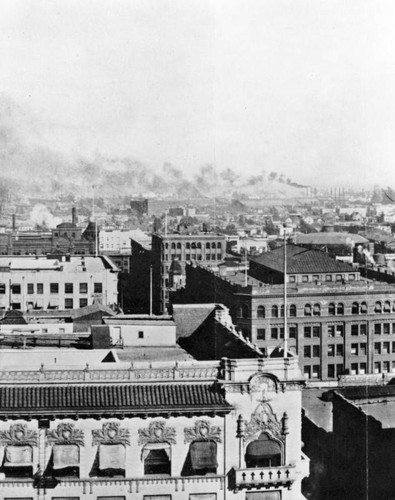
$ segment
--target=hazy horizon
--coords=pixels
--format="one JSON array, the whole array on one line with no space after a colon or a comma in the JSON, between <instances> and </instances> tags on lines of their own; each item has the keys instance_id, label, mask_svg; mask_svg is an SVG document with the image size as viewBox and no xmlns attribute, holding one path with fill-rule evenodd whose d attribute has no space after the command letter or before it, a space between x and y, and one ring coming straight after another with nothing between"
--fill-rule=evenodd
<instances>
[{"instance_id":1,"label":"hazy horizon","mask_svg":"<svg viewBox=\"0 0 395 500\"><path fill-rule=\"evenodd\" d=\"M248 176L274 171L300 183L315 186L394 186L395 147L392 139L395 122L395 5L392 1L354 0L249 0L86 0L82 2L54 0L3 0L0 22L0 66L2 74L0 120L3 168L17 174L24 157L14 152L36 147L49 150L53 154L72 162L82 158L93 163L99 158L129 158L157 171L166 163L172 164L191 179L203 165L213 165L220 171L228 168ZM7 115L9 106L16 108Z\"/></svg>"}]
</instances>

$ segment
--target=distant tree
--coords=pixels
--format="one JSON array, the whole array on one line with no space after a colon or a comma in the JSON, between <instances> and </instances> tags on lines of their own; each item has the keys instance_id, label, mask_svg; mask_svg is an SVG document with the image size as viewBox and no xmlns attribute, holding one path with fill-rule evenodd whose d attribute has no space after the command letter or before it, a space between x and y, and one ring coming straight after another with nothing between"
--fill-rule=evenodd
<instances>
[{"instance_id":1,"label":"distant tree","mask_svg":"<svg viewBox=\"0 0 395 500\"><path fill-rule=\"evenodd\" d=\"M271 171L268 177L269 181L273 181L277 178L278 174L276 172L272 171L272 173Z\"/></svg>"},{"instance_id":2,"label":"distant tree","mask_svg":"<svg viewBox=\"0 0 395 500\"><path fill-rule=\"evenodd\" d=\"M306 222L303 218L302 220L301 218L299 226L299 231L305 234L307 234L317 232L315 228L311 225L307 223Z\"/></svg>"}]
</instances>

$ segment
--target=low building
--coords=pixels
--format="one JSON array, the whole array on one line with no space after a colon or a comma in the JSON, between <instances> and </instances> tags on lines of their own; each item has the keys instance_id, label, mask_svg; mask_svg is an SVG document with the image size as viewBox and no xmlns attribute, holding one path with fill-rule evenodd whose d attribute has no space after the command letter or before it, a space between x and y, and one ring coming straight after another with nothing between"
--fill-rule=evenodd
<instances>
[{"instance_id":1,"label":"low building","mask_svg":"<svg viewBox=\"0 0 395 500\"><path fill-rule=\"evenodd\" d=\"M58 255L50 257L37 257L16 256L0 258L0 310L15 309L23 311L33 310L62 309L82 308L99 301L103 306L118 304L118 277L117 279L118 269L107 257L80 256L82 257Z\"/></svg>"}]
</instances>

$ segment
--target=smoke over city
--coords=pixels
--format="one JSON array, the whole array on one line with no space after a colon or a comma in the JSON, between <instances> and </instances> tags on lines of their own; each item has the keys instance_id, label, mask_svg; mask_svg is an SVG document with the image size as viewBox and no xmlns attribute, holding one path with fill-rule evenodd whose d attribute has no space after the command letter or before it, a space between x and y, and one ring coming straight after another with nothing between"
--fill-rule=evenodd
<instances>
[{"instance_id":1,"label":"smoke over city","mask_svg":"<svg viewBox=\"0 0 395 500\"><path fill-rule=\"evenodd\" d=\"M52 215L48 208L42 204L38 204L33 207L30 216L30 221L38 227L51 229L55 227L63 221L59 218Z\"/></svg>"},{"instance_id":2,"label":"smoke over city","mask_svg":"<svg viewBox=\"0 0 395 500\"><path fill-rule=\"evenodd\" d=\"M293 190L303 187L274 172L267 173L263 168L258 176L248 177L231 168L219 170L212 165L201 165L193 176L187 177L180 166L164 163L160 168L154 168L137 159L123 156L112 157L96 153L93 158L86 158L74 152L66 154L46 146L35 119L9 98L2 96L0 100L0 135L1 159L3 167L0 176L0 188L12 188L17 186L20 193L29 196L72 193L77 196L85 196L93 182L101 196L145 196L149 195L193 197L233 196L244 195L261 196L265 189L285 195L293 195ZM41 212L37 209L38 224L43 222ZM47 214L46 225L53 224Z\"/></svg>"}]
</instances>

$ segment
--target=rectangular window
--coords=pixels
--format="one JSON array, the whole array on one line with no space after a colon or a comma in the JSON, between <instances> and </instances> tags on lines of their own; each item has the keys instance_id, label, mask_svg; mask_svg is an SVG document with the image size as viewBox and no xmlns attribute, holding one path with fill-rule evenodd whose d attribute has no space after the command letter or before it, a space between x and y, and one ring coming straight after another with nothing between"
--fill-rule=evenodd
<instances>
[{"instance_id":1,"label":"rectangular window","mask_svg":"<svg viewBox=\"0 0 395 500\"><path fill-rule=\"evenodd\" d=\"M308 276L307 275L303 275L302 278L302 282L306 283L307 281L308 283Z\"/></svg>"},{"instance_id":2,"label":"rectangular window","mask_svg":"<svg viewBox=\"0 0 395 500\"><path fill-rule=\"evenodd\" d=\"M325 279L326 279L327 282L332 281L332 275L326 275Z\"/></svg>"},{"instance_id":3,"label":"rectangular window","mask_svg":"<svg viewBox=\"0 0 395 500\"><path fill-rule=\"evenodd\" d=\"M86 298L80 298L79 301L79 307L82 308L87 306L88 304L88 299Z\"/></svg>"},{"instance_id":4,"label":"rectangular window","mask_svg":"<svg viewBox=\"0 0 395 500\"><path fill-rule=\"evenodd\" d=\"M390 334L390 324L388 323L384 323L383 326L383 334Z\"/></svg>"},{"instance_id":5,"label":"rectangular window","mask_svg":"<svg viewBox=\"0 0 395 500\"><path fill-rule=\"evenodd\" d=\"M28 283L27 286L27 294L34 294L34 284L32 283Z\"/></svg>"},{"instance_id":6,"label":"rectangular window","mask_svg":"<svg viewBox=\"0 0 395 500\"><path fill-rule=\"evenodd\" d=\"M374 373L378 374L379 373L381 372L381 363L379 362L374 362Z\"/></svg>"},{"instance_id":7,"label":"rectangular window","mask_svg":"<svg viewBox=\"0 0 395 500\"><path fill-rule=\"evenodd\" d=\"M365 363L360 363L359 372L359 374L366 374L367 368L367 364Z\"/></svg>"},{"instance_id":8,"label":"rectangular window","mask_svg":"<svg viewBox=\"0 0 395 500\"><path fill-rule=\"evenodd\" d=\"M365 324L361 324L360 327L360 335L365 335L366 337L367 333L367 325Z\"/></svg>"},{"instance_id":9,"label":"rectangular window","mask_svg":"<svg viewBox=\"0 0 395 500\"><path fill-rule=\"evenodd\" d=\"M138 337L139 339L143 339L144 337L144 331L139 331L138 333Z\"/></svg>"},{"instance_id":10,"label":"rectangular window","mask_svg":"<svg viewBox=\"0 0 395 500\"><path fill-rule=\"evenodd\" d=\"M59 293L59 283L50 283L50 292L51 294L55 294Z\"/></svg>"},{"instance_id":11,"label":"rectangular window","mask_svg":"<svg viewBox=\"0 0 395 500\"><path fill-rule=\"evenodd\" d=\"M284 328L282 328L284 327L280 328L280 338L283 339L284 337Z\"/></svg>"},{"instance_id":12,"label":"rectangular window","mask_svg":"<svg viewBox=\"0 0 395 500\"><path fill-rule=\"evenodd\" d=\"M395 361L392 361L392 373L394 373L395 371Z\"/></svg>"},{"instance_id":13,"label":"rectangular window","mask_svg":"<svg viewBox=\"0 0 395 500\"><path fill-rule=\"evenodd\" d=\"M358 336L359 330L359 325L357 324L352 324L351 327L351 335L354 336Z\"/></svg>"},{"instance_id":14,"label":"rectangular window","mask_svg":"<svg viewBox=\"0 0 395 500\"><path fill-rule=\"evenodd\" d=\"M379 335L381 334L381 325L380 323L376 323L374 326L374 334Z\"/></svg>"},{"instance_id":15,"label":"rectangular window","mask_svg":"<svg viewBox=\"0 0 395 500\"><path fill-rule=\"evenodd\" d=\"M395 334L395 323L392 323L392 333Z\"/></svg>"},{"instance_id":16,"label":"rectangular window","mask_svg":"<svg viewBox=\"0 0 395 500\"><path fill-rule=\"evenodd\" d=\"M335 335L335 326L333 325L328 325L328 336L330 337L334 337Z\"/></svg>"},{"instance_id":17,"label":"rectangular window","mask_svg":"<svg viewBox=\"0 0 395 500\"><path fill-rule=\"evenodd\" d=\"M338 274L336 276L336 281L338 282L342 280L342 275Z\"/></svg>"},{"instance_id":18,"label":"rectangular window","mask_svg":"<svg viewBox=\"0 0 395 500\"><path fill-rule=\"evenodd\" d=\"M377 354L381 354L381 346L380 342L376 342L375 344L374 342L374 353Z\"/></svg>"},{"instance_id":19,"label":"rectangular window","mask_svg":"<svg viewBox=\"0 0 395 500\"><path fill-rule=\"evenodd\" d=\"M310 358L311 356L311 346L304 346L304 357L306 358Z\"/></svg>"},{"instance_id":20,"label":"rectangular window","mask_svg":"<svg viewBox=\"0 0 395 500\"><path fill-rule=\"evenodd\" d=\"M336 355L339 356L343 356L344 353L343 346L342 344L337 344L336 347Z\"/></svg>"},{"instance_id":21,"label":"rectangular window","mask_svg":"<svg viewBox=\"0 0 395 500\"><path fill-rule=\"evenodd\" d=\"M172 499L171 495L144 495L143 498L143 500L172 500ZM97 499L100 500L105 498L107 497L101 497ZM123 496L122 498L124 498Z\"/></svg>"},{"instance_id":22,"label":"rectangular window","mask_svg":"<svg viewBox=\"0 0 395 500\"><path fill-rule=\"evenodd\" d=\"M329 344L328 347L328 355L329 357L333 357L335 354L335 348L334 344Z\"/></svg>"},{"instance_id":23,"label":"rectangular window","mask_svg":"<svg viewBox=\"0 0 395 500\"><path fill-rule=\"evenodd\" d=\"M365 343L361 343L360 346L360 355L366 355L367 353L367 344Z\"/></svg>"},{"instance_id":24,"label":"rectangular window","mask_svg":"<svg viewBox=\"0 0 395 500\"><path fill-rule=\"evenodd\" d=\"M353 274L349 274L348 277L349 281L354 281L355 279L355 275Z\"/></svg>"},{"instance_id":25,"label":"rectangular window","mask_svg":"<svg viewBox=\"0 0 395 500\"><path fill-rule=\"evenodd\" d=\"M278 339L278 328L274 327L272 328L271 329L271 338L274 339Z\"/></svg>"},{"instance_id":26,"label":"rectangular window","mask_svg":"<svg viewBox=\"0 0 395 500\"><path fill-rule=\"evenodd\" d=\"M94 283L94 293L102 293L103 291L103 287L101 282L97 282L99 283Z\"/></svg>"},{"instance_id":27,"label":"rectangular window","mask_svg":"<svg viewBox=\"0 0 395 500\"><path fill-rule=\"evenodd\" d=\"M335 378L335 365L331 364L329 364L328 367L328 378Z\"/></svg>"},{"instance_id":28,"label":"rectangular window","mask_svg":"<svg viewBox=\"0 0 395 500\"><path fill-rule=\"evenodd\" d=\"M344 326L342 325L336 325L336 336L338 336L343 337L344 335Z\"/></svg>"},{"instance_id":29,"label":"rectangular window","mask_svg":"<svg viewBox=\"0 0 395 500\"><path fill-rule=\"evenodd\" d=\"M337 376L343 375L344 371L344 369L343 364L337 364L336 366Z\"/></svg>"},{"instance_id":30,"label":"rectangular window","mask_svg":"<svg viewBox=\"0 0 395 500\"><path fill-rule=\"evenodd\" d=\"M73 292L73 283L65 283L65 294L72 294Z\"/></svg>"},{"instance_id":31,"label":"rectangular window","mask_svg":"<svg viewBox=\"0 0 395 500\"><path fill-rule=\"evenodd\" d=\"M318 281L319 279L319 275L313 275L313 279L314 281Z\"/></svg>"},{"instance_id":32,"label":"rectangular window","mask_svg":"<svg viewBox=\"0 0 395 500\"><path fill-rule=\"evenodd\" d=\"M296 279L295 280L295 276L289 276L289 282L291 283L295 283Z\"/></svg>"},{"instance_id":33,"label":"rectangular window","mask_svg":"<svg viewBox=\"0 0 395 500\"><path fill-rule=\"evenodd\" d=\"M73 309L73 299L71 298L66 298L65 301L65 309Z\"/></svg>"},{"instance_id":34,"label":"rectangular window","mask_svg":"<svg viewBox=\"0 0 395 500\"><path fill-rule=\"evenodd\" d=\"M313 379L317 379L320 378L320 366L318 365L314 365L312 369L312 377Z\"/></svg>"},{"instance_id":35,"label":"rectangular window","mask_svg":"<svg viewBox=\"0 0 395 500\"><path fill-rule=\"evenodd\" d=\"M390 365L389 361L385 361L384 363L383 361L383 373L389 373L390 369Z\"/></svg>"},{"instance_id":36,"label":"rectangular window","mask_svg":"<svg viewBox=\"0 0 395 500\"><path fill-rule=\"evenodd\" d=\"M351 355L358 355L358 344L354 343L352 344L351 345Z\"/></svg>"},{"instance_id":37,"label":"rectangular window","mask_svg":"<svg viewBox=\"0 0 395 500\"><path fill-rule=\"evenodd\" d=\"M265 340L265 329L263 328L258 328L257 331L257 340Z\"/></svg>"},{"instance_id":38,"label":"rectangular window","mask_svg":"<svg viewBox=\"0 0 395 500\"><path fill-rule=\"evenodd\" d=\"M390 352L390 343L388 342L383 342L383 348L382 350L383 354L389 354Z\"/></svg>"},{"instance_id":39,"label":"rectangular window","mask_svg":"<svg viewBox=\"0 0 395 500\"><path fill-rule=\"evenodd\" d=\"M313 337L319 338L320 336L320 327L318 326L313 326Z\"/></svg>"},{"instance_id":40,"label":"rectangular window","mask_svg":"<svg viewBox=\"0 0 395 500\"><path fill-rule=\"evenodd\" d=\"M356 363L352 363L351 366L351 375L357 375L358 373L358 364Z\"/></svg>"},{"instance_id":41,"label":"rectangular window","mask_svg":"<svg viewBox=\"0 0 395 500\"><path fill-rule=\"evenodd\" d=\"M195 494L190 494L189 496L189 500L216 500L217 498L217 494L215 493L199 493Z\"/></svg>"},{"instance_id":42,"label":"rectangular window","mask_svg":"<svg viewBox=\"0 0 395 500\"><path fill-rule=\"evenodd\" d=\"M304 366L304 374L305 378L309 378L310 380L311 376L311 367L309 366Z\"/></svg>"},{"instance_id":43,"label":"rectangular window","mask_svg":"<svg viewBox=\"0 0 395 500\"><path fill-rule=\"evenodd\" d=\"M97 500L125 500L125 496L99 496L98 498L97 496ZM171 500L171 496L169 495L162 496L164 495L160 496L158 496L157 499L162 499ZM148 496L147 495L148 500L150 498L157 498L154 496L152 497ZM144 500L146 499L146 496L144 496Z\"/></svg>"},{"instance_id":44,"label":"rectangular window","mask_svg":"<svg viewBox=\"0 0 395 500\"><path fill-rule=\"evenodd\" d=\"M21 294L21 285L19 284L12 284L11 287L12 294Z\"/></svg>"},{"instance_id":45,"label":"rectangular window","mask_svg":"<svg viewBox=\"0 0 395 500\"><path fill-rule=\"evenodd\" d=\"M318 345L314 345L313 348L313 357L320 357L320 346Z\"/></svg>"},{"instance_id":46,"label":"rectangular window","mask_svg":"<svg viewBox=\"0 0 395 500\"><path fill-rule=\"evenodd\" d=\"M0 294L5 294L6 292L6 284L2 283L0 283Z\"/></svg>"},{"instance_id":47,"label":"rectangular window","mask_svg":"<svg viewBox=\"0 0 395 500\"><path fill-rule=\"evenodd\" d=\"M84 294L88 293L88 283L80 283L79 286L79 290L80 294Z\"/></svg>"},{"instance_id":48,"label":"rectangular window","mask_svg":"<svg viewBox=\"0 0 395 500\"><path fill-rule=\"evenodd\" d=\"M289 329L289 338L296 338L297 334L297 327L295 326L290 326Z\"/></svg>"},{"instance_id":49,"label":"rectangular window","mask_svg":"<svg viewBox=\"0 0 395 500\"><path fill-rule=\"evenodd\" d=\"M307 338L311 338L311 327L309 326L305 326L304 329L304 337Z\"/></svg>"},{"instance_id":50,"label":"rectangular window","mask_svg":"<svg viewBox=\"0 0 395 500\"><path fill-rule=\"evenodd\" d=\"M37 283L37 294L43 294L44 292L44 288L43 283Z\"/></svg>"},{"instance_id":51,"label":"rectangular window","mask_svg":"<svg viewBox=\"0 0 395 500\"><path fill-rule=\"evenodd\" d=\"M395 342L392 342L392 353L395 353Z\"/></svg>"}]
</instances>

